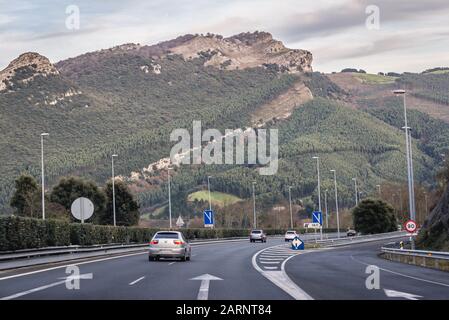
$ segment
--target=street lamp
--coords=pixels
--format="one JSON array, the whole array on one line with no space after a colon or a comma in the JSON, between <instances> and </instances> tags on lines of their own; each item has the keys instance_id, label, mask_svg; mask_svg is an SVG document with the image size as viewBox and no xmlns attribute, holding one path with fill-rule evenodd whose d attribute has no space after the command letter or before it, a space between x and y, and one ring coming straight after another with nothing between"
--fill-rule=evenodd
<instances>
[{"instance_id":1,"label":"street lamp","mask_svg":"<svg viewBox=\"0 0 449 320\"><path fill-rule=\"evenodd\" d=\"M256 212L255 194L255 186L256 182L254 180L252 183L253 202L253 220L254 230L257 227Z\"/></svg>"},{"instance_id":2,"label":"street lamp","mask_svg":"<svg viewBox=\"0 0 449 320\"><path fill-rule=\"evenodd\" d=\"M353 182L354 180L355 192L355 203L357 207L358 204L358 193L357 182L357 178L352 178Z\"/></svg>"},{"instance_id":3,"label":"street lamp","mask_svg":"<svg viewBox=\"0 0 449 320\"><path fill-rule=\"evenodd\" d=\"M326 228L329 228L328 222L329 222L328 210L327 195L328 190L326 188L325 193L325 206L326 222Z\"/></svg>"},{"instance_id":4,"label":"street lamp","mask_svg":"<svg viewBox=\"0 0 449 320\"><path fill-rule=\"evenodd\" d=\"M117 154L113 154L111 157L112 177L112 186L113 204L113 222L114 228L116 225L116 213L115 194L115 182L114 163L114 158L119 156Z\"/></svg>"},{"instance_id":5,"label":"street lamp","mask_svg":"<svg viewBox=\"0 0 449 320\"><path fill-rule=\"evenodd\" d=\"M171 203L171 187L170 174L170 170L172 170L172 168L171 167L167 167L168 179L168 188L169 212L169 228L171 231L172 227L172 220Z\"/></svg>"},{"instance_id":6,"label":"street lamp","mask_svg":"<svg viewBox=\"0 0 449 320\"><path fill-rule=\"evenodd\" d=\"M317 164L317 168L318 186L318 201L319 211L321 214L322 215L321 201L320 184L320 177L319 162L319 158L318 156L314 156L313 159L316 159ZM320 239L323 240L322 229L322 225L320 228Z\"/></svg>"},{"instance_id":7,"label":"street lamp","mask_svg":"<svg viewBox=\"0 0 449 320\"><path fill-rule=\"evenodd\" d=\"M293 222L292 207L291 192L292 186L290 186L288 187L289 193L289 201L290 217L290 226L292 230L293 228Z\"/></svg>"},{"instance_id":8,"label":"street lamp","mask_svg":"<svg viewBox=\"0 0 449 320\"><path fill-rule=\"evenodd\" d=\"M212 210L211 205L211 199L210 184L210 178L213 176L208 176L207 179L208 185L208 189L209 205L209 210Z\"/></svg>"},{"instance_id":9,"label":"street lamp","mask_svg":"<svg viewBox=\"0 0 449 320\"><path fill-rule=\"evenodd\" d=\"M41 133L41 179L41 185L42 191L41 189L42 203L42 219L45 220L45 184L44 165L44 151L43 142L44 136L49 136L49 133Z\"/></svg>"},{"instance_id":10,"label":"street lamp","mask_svg":"<svg viewBox=\"0 0 449 320\"><path fill-rule=\"evenodd\" d=\"M339 216L338 199L337 189L337 185L336 170L331 170L329 171L333 172L334 177L334 181L335 197L336 214L337 220L337 230L338 238L340 238L340 231Z\"/></svg>"},{"instance_id":11,"label":"street lamp","mask_svg":"<svg viewBox=\"0 0 449 320\"><path fill-rule=\"evenodd\" d=\"M411 138L409 132L410 127L408 127L407 115L406 98L406 94L405 90L396 90L392 92L396 95L402 95L403 99L404 119L404 125L403 129L405 129L406 150L407 168L408 181L409 201L410 219L415 221L415 209L414 196L413 175L413 166L411 158L411 147L410 149L411 144L410 142ZM415 246L413 237L411 237L412 250Z\"/></svg>"}]
</instances>

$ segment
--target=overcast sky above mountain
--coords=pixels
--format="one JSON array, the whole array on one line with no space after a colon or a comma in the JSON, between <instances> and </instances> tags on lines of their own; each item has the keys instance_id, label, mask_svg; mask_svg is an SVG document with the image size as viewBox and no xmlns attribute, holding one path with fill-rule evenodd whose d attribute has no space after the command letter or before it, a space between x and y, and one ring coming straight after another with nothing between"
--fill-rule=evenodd
<instances>
[{"instance_id":1,"label":"overcast sky above mountain","mask_svg":"<svg viewBox=\"0 0 449 320\"><path fill-rule=\"evenodd\" d=\"M54 62L88 52L130 42L145 44L152 44L188 33L217 33L226 36L248 31L268 31L290 48L310 49L314 56L313 69L325 72L338 71L345 67L362 68L370 72L387 71L408 71L417 72L433 66L449 66L449 0L317 0L311 1L289 0L150 0L146 1L128 0L69 1L55 0L28 1L24 0L0 0L0 69L4 68L14 58L25 51L35 51L46 56ZM80 29L70 31L66 26L66 9L68 5L77 5L80 11ZM365 22L368 16L365 9L370 5L377 5L380 11L379 29L368 29Z\"/></svg>"}]
</instances>

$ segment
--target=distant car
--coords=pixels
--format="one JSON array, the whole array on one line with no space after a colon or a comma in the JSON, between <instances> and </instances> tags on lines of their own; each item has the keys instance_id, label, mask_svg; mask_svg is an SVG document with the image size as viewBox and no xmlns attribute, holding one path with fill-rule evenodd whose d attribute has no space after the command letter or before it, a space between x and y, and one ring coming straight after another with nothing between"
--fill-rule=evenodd
<instances>
[{"instance_id":1,"label":"distant car","mask_svg":"<svg viewBox=\"0 0 449 320\"><path fill-rule=\"evenodd\" d=\"M285 234L285 242L290 241L291 241L297 236L298 236L297 232L294 230L287 230Z\"/></svg>"},{"instance_id":2,"label":"distant car","mask_svg":"<svg viewBox=\"0 0 449 320\"><path fill-rule=\"evenodd\" d=\"M257 241L266 242L267 238L266 235L263 231L263 230L258 229L256 230L252 230L250 234L250 242L255 242Z\"/></svg>"},{"instance_id":3,"label":"distant car","mask_svg":"<svg viewBox=\"0 0 449 320\"><path fill-rule=\"evenodd\" d=\"M357 235L357 232L354 230L350 229L346 231L348 232L346 233L348 237L355 236Z\"/></svg>"},{"instance_id":4,"label":"distant car","mask_svg":"<svg viewBox=\"0 0 449 320\"><path fill-rule=\"evenodd\" d=\"M159 260L159 258L179 258L183 261L190 261L191 257L191 247L189 243L185 238L181 232L175 231L158 231L153 237L150 243L149 248L149 261Z\"/></svg>"}]
</instances>

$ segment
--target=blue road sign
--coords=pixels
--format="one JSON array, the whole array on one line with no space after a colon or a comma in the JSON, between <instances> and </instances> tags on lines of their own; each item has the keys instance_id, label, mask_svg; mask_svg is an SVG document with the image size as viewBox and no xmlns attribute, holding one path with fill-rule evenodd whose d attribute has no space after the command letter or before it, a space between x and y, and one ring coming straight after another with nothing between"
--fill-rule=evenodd
<instances>
[{"instance_id":1,"label":"blue road sign","mask_svg":"<svg viewBox=\"0 0 449 320\"><path fill-rule=\"evenodd\" d=\"M313 212L312 217L312 222L315 223L320 223L318 224L322 225L322 212L318 211L314 211L316 212Z\"/></svg>"},{"instance_id":2,"label":"blue road sign","mask_svg":"<svg viewBox=\"0 0 449 320\"><path fill-rule=\"evenodd\" d=\"M304 243L300 238L296 236L293 240L291 244L291 249L296 250L304 250Z\"/></svg>"},{"instance_id":3,"label":"blue road sign","mask_svg":"<svg viewBox=\"0 0 449 320\"><path fill-rule=\"evenodd\" d=\"M214 224L214 214L213 210L204 210L203 214L204 220L204 225L208 227L215 225Z\"/></svg>"}]
</instances>

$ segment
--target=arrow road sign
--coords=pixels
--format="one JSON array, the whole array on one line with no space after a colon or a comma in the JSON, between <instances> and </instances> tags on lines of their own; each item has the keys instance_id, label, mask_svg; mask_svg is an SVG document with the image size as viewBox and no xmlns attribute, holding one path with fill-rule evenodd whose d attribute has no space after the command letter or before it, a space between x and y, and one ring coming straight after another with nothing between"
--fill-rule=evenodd
<instances>
[{"instance_id":1,"label":"arrow road sign","mask_svg":"<svg viewBox=\"0 0 449 320\"><path fill-rule=\"evenodd\" d=\"M222 279L209 274L204 274L197 277L190 279L191 280L200 280L201 282L199 292L197 298L197 300L208 300L208 296L209 288L210 281L219 280L224 280Z\"/></svg>"},{"instance_id":2,"label":"arrow road sign","mask_svg":"<svg viewBox=\"0 0 449 320\"><path fill-rule=\"evenodd\" d=\"M398 298L402 298L410 300L420 300L417 298L421 298L423 297L418 295L402 292L388 289L384 289L384 291L387 297Z\"/></svg>"},{"instance_id":3,"label":"arrow road sign","mask_svg":"<svg viewBox=\"0 0 449 320\"><path fill-rule=\"evenodd\" d=\"M291 248L294 250L304 250L304 243L299 237L295 237L292 242Z\"/></svg>"},{"instance_id":4,"label":"arrow road sign","mask_svg":"<svg viewBox=\"0 0 449 320\"><path fill-rule=\"evenodd\" d=\"M312 222L315 223L320 223L318 224L322 225L322 212L318 211L316 211L312 213Z\"/></svg>"},{"instance_id":5,"label":"arrow road sign","mask_svg":"<svg viewBox=\"0 0 449 320\"><path fill-rule=\"evenodd\" d=\"M214 224L214 214L213 210L204 210L203 214L204 218L204 223L205 227L212 227Z\"/></svg>"}]
</instances>

